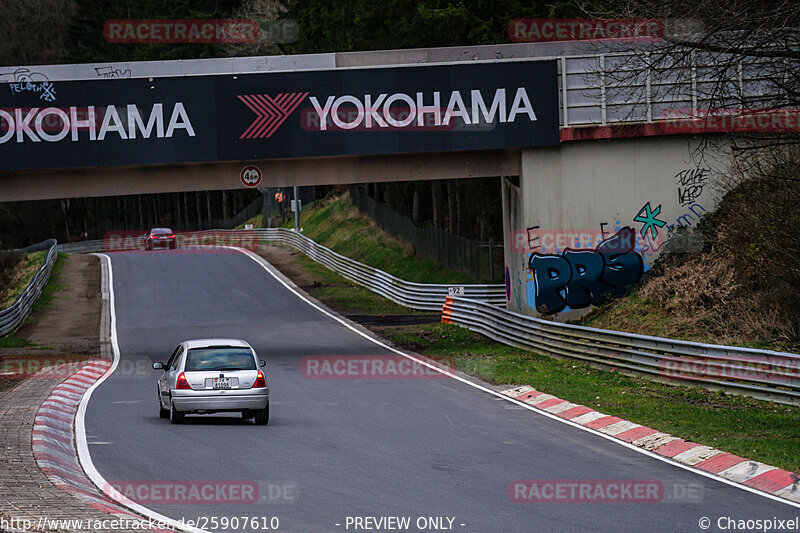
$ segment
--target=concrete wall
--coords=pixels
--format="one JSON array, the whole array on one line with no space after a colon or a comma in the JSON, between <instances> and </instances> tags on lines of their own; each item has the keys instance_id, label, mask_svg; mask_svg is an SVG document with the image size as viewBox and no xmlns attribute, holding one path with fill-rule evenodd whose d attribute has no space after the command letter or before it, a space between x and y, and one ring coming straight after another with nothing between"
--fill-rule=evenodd
<instances>
[{"instance_id":1,"label":"concrete wall","mask_svg":"<svg viewBox=\"0 0 800 533\"><path fill-rule=\"evenodd\" d=\"M585 141L564 143L559 147L522 150L519 188L506 179L503 187L504 227L507 236L505 252L510 309L528 314L548 314L559 320L574 319L589 311L593 303L620 296L648 269L678 227L695 225L703 213L714 209L721 194L720 184L729 173L728 142L722 137L701 143L688 136L622 138L610 141Z\"/></svg>"}]
</instances>

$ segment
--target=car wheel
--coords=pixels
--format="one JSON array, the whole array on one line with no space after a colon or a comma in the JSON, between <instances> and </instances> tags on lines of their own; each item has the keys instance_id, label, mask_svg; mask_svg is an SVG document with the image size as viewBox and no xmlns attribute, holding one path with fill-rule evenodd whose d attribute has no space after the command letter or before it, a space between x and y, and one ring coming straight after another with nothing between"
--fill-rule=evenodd
<instances>
[{"instance_id":1,"label":"car wheel","mask_svg":"<svg viewBox=\"0 0 800 533\"><path fill-rule=\"evenodd\" d=\"M170 407L169 414L170 422L173 424L182 424L184 421L185 414L176 410L173 402L170 400Z\"/></svg>"},{"instance_id":2,"label":"car wheel","mask_svg":"<svg viewBox=\"0 0 800 533\"><path fill-rule=\"evenodd\" d=\"M254 418L255 416L254 412L250 410L243 410L241 414L243 419L246 420L250 420Z\"/></svg>"},{"instance_id":3,"label":"car wheel","mask_svg":"<svg viewBox=\"0 0 800 533\"><path fill-rule=\"evenodd\" d=\"M269 420L269 403L267 403L266 407L263 409L255 411L255 425L267 425Z\"/></svg>"},{"instance_id":4,"label":"car wheel","mask_svg":"<svg viewBox=\"0 0 800 533\"><path fill-rule=\"evenodd\" d=\"M158 397L157 397L159 408L159 417L163 419L169 418L170 414L169 410L164 408L160 397L160 392L157 391Z\"/></svg>"}]
</instances>

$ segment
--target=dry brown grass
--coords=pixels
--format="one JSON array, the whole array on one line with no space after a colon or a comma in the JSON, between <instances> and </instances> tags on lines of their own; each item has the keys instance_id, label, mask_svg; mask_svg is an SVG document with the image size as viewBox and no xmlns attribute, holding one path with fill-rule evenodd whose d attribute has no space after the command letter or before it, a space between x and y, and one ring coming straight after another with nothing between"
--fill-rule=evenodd
<instances>
[{"instance_id":1,"label":"dry brown grass","mask_svg":"<svg viewBox=\"0 0 800 533\"><path fill-rule=\"evenodd\" d=\"M735 185L723 199L716 212L703 218L699 227L706 244L701 253L665 255L629 296L609 303L587 316L582 322L593 326L645 334L719 343L766 347L794 351L800 350L800 163L797 158L788 157Z\"/></svg>"}]
</instances>

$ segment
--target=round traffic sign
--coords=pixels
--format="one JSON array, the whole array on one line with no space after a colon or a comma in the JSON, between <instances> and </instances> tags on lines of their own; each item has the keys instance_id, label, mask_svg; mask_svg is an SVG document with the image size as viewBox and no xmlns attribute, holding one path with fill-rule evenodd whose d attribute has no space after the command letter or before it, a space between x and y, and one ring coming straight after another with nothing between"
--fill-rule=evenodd
<instances>
[{"instance_id":1,"label":"round traffic sign","mask_svg":"<svg viewBox=\"0 0 800 533\"><path fill-rule=\"evenodd\" d=\"M262 178L262 174L259 168L253 165L248 165L241 170L240 178L243 184L248 187L255 187L260 183Z\"/></svg>"}]
</instances>

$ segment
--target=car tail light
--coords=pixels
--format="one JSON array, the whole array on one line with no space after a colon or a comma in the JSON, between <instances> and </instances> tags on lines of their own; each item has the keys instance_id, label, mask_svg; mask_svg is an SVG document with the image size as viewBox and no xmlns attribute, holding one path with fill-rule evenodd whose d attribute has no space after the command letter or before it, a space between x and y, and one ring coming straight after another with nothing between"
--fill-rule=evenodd
<instances>
[{"instance_id":1,"label":"car tail light","mask_svg":"<svg viewBox=\"0 0 800 533\"><path fill-rule=\"evenodd\" d=\"M150 235L149 238L152 239L156 239L158 238L157 235Z\"/></svg>"},{"instance_id":2,"label":"car tail light","mask_svg":"<svg viewBox=\"0 0 800 533\"><path fill-rule=\"evenodd\" d=\"M191 390L191 389L190 385L189 385L184 373L182 373L178 376L177 380L176 389L181 390Z\"/></svg>"},{"instance_id":3,"label":"car tail light","mask_svg":"<svg viewBox=\"0 0 800 533\"><path fill-rule=\"evenodd\" d=\"M267 386L264 374L260 371L259 370L255 381L252 387L253 388L264 388Z\"/></svg>"},{"instance_id":4,"label":"car tail light","mask_svg":"<svg viewBox=\"0 0 800 533\"><path fill-rule=\"evenodd\" d=\"M176 237L175 234L172 234L168 236L168 238L173 239Z\"/></svg>"}]
</instances>

